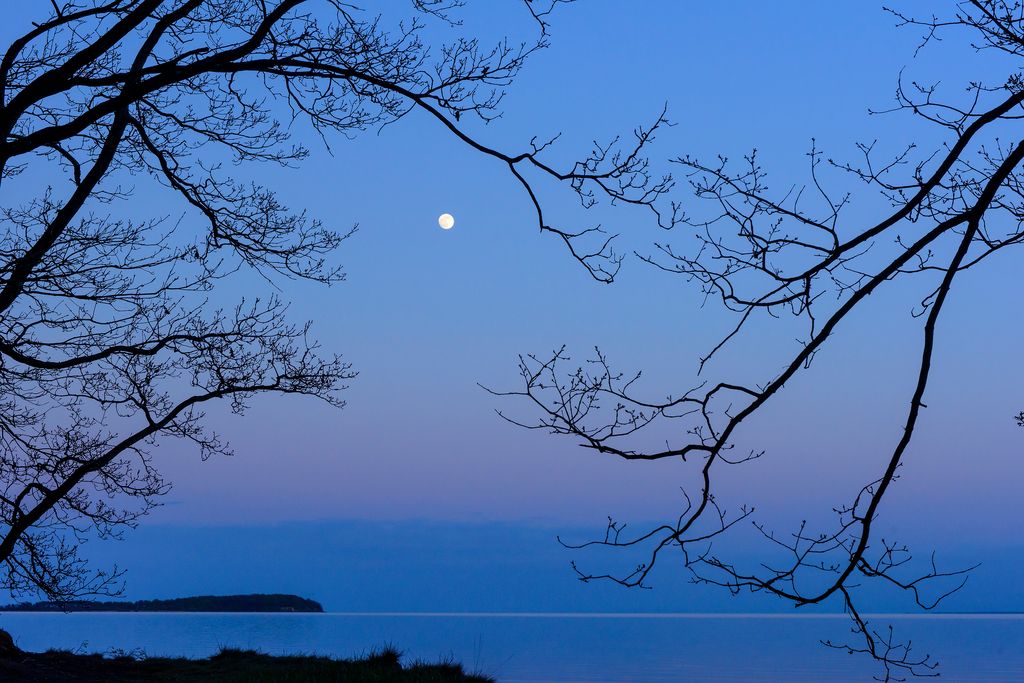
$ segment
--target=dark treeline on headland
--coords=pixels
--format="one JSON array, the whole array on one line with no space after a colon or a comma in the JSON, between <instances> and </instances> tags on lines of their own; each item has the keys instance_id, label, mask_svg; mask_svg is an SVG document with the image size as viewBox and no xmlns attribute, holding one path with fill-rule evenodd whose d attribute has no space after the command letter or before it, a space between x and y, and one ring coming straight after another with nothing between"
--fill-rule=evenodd
<instances>
[{"instance_id":1,"label":"dark treeline on headland","mask_svg":"<svg viewBox=\"0 0 1024 683\"><path fill-rule=\"evenodd\" d=\"M15 604L0 607L0 611L37 612L81 612L85 611L120 612L295 612L318 613L325 611L318 602L290 594L251 594L249 595L199 596L162 600L116 601L78 601L56 602L47 601Z\"/></svg>"}]
</instances>

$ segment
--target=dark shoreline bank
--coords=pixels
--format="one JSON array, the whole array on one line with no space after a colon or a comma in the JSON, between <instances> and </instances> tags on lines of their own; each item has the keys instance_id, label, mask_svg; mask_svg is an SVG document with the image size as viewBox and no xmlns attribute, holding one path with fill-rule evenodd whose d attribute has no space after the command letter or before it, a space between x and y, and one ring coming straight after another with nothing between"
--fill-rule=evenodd
<instances>
[{"instance_id":1,"label":"dark shoreline bank","mask_svg":"<svg viewBox=\"0 0 1024 683\"><path fill-rule=\"evenodd\" d=\"M461 665L453 662L430 664L414 663L403 666L399 651L388 648L360 659L337 659L315 656L272 656L252 651L225 649L212 657L201 659L147 657L140 653L84 654L55 650L40 653L26 652L17 648L8 632L0 630L0 680L12 683L106 683L112 681L131 683L216 681L222 683L302 683L309 682L364 683L494 683L491 678L465 673Z\"/></svg>"}]
</instances>

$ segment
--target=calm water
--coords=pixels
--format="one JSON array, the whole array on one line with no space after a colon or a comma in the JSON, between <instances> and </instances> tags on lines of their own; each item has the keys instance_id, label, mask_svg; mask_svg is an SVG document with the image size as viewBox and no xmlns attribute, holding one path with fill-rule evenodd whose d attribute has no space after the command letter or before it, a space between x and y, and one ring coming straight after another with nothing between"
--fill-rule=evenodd
<instances>
[{"instance_id":1,"label":"calm water","mask_svg":"<svg viewBox=\"0 0 1024 683\"><path fill-rule=\"evenodd\" d=\"M96 652L139 648L152 655L205 656L224 646L258 649L270 653L315 653L351 657L388 643L405 652L408 660L453 658L504 683L583 681L590 683L647 683L674 681L867 681L875 671L862 659L831 651L817 644L818 638L843 638L848 625L844 618L753 615L543 615L191 614L52 614L0 613L0 627L11 632L22 649L39 650L56 647ZM937 653L945 681L1024 681L1024 615L973 616L934 615L926 617L892 617L897 632L909 632L922 651Z\"/></svg>"}]
</instances>

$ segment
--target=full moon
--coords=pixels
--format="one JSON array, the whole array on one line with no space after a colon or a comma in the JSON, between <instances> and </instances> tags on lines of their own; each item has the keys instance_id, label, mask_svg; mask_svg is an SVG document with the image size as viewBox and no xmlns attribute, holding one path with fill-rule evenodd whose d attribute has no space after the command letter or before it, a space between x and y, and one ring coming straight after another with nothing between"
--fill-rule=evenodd
<instances>
[{"instance_id":1,"label":"full moon","mask_svg":"<svg viewBox=\"0 0 1024 683\"><path fill-rule=\"evenodd\" d=\"M455 219L450 213L444 213L438 217L438 224L441 228L445 230L449 230L454 227L455 223Z\"/></svg>"}]
</instances>

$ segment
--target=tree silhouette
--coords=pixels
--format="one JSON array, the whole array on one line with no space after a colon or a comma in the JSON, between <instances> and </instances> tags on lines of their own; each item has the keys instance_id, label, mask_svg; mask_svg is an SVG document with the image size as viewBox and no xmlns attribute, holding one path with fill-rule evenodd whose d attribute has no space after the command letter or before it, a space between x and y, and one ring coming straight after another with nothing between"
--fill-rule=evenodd
<instances>
[{"instance_id":1,"label":"tree silhouette","mask_svg":"<svg viewBox=\"0 0 1024 683\"><path fill-rule=\"evenodd\" d=\"M696 245L684 251L666 242L639 258L655 267L683 277L737 316L734 328L698 362L699 376L722 347L742 337L757 317L769 317L802 328L801 338L779 372L748 381L708 380L665 398L645 396L636 389L639 375L616 371L601 352L577 369L563 369L569 358L563 348L550 356L521 357L522 388L501 394L523 398L540 418L508 417L519 425L571 436L596 452L630 460L678 459L693 465L696 484L684 492L687 506L676 520L631 536L613 519L601 539L571 547L606 546L632 549L642 555L638 567L624 573L596 573L577 568L581 581L603 579L634 587L646 586L654 566L671 560L681 564L694 582L741 592L767 593L797 607L827 602L838 603L851 616L855 644L825 643L848 652L865 652L881 662L884 681L906 675L937 675L935 661L866 619L856 606L865 584L880 584L907 592L914 604L927 611L964 585L969 568L940 569L934 558L919 568L906 545L878 538L873 528L918 427L944 310L955 281L965 271L982 267L993 254L1024 242L1024 142L1015 128L1024 113L1024 86L1014 63L992 80L969 83L966 92L944 99L937 87L899 81L893 113L908 115L939 129L941 140L929 149L912 143L894 157L879 159L874 144L860 144L858 162L834 161L811 144L808 182L779 195L771 193L756 151L738 162L721 157L710 162L687 155L674 160L693 189L683 222L696 232ZM912 313L920 321L918 363L909 384L901 435L882 456L876 479L851 489L849 499L835 505L835 523L816 529L806 522L787 535L774 531L747 506L729 510L716 498L714 485L723 466L763 457L763 450L732 454L737 432L809 365L869 296L881 294L903 280L926 281L930 290ZM968 32L974 49L1024 57L1024 3L1000 0L954 2L950 18L919 19L892 11L898 25L923 28L922 48L941 35ZM760 563L733 561L719 553L723 533L751 522L772 556ZM867 205L885 207L872 223L847 218L859 187L875 191ZM677 441L651 450L643 436L677 434ZM835 177L854 181L838 192L830 189Z\"/></svg>"},{"instance_id":2,"label":"tree silhouette","mask_svg":"<svg viewBox=\"0 0 1024 683\"><path fill-rule=\"evenodd\" d=\"M51 11L10 44L0 63L0 176L4 230L0 243L0 558L5 569L2 587L13 592L40 592L53 601L118 591L120 572L93 572L79 555L79 543L89 532L109 537L136 523L169 487L153 465L153 446L169 437L194 443L205 458L228 449L203 423L203 405L222 398L239 413L256 394L302 394L342 406L339 392L354 373L340 357L320 353L308 323L289 323L286 302L275 295L214 307L218 284L245 270L273 279L290 278L333 284L343 277L331 254L348 235L285 206L272 189L239 179L241 169L260 161L287 167L301 162L308 151L291 138L292 125L310 127L325 139L383 126L416 110L434 119L439 134L453 136L487 159L504 166L535 208L539 229L557 235L596 279L612 280L619 261L598 229L570 230L548 224L531 177L559 180L587 206L600 199L652 206L672 180L649 177L642 150L663 120L637 130L631 144L601 146L563 171L545 161L545 145L532 141L521 151L503 152L464 130L469 119L487 121L498 115L502 94L531 55L546 45L549 13L561 0L524 2L538 29L535 40L485 47L469 36L431 47L421 35L428 21L457 25L458 1L415 0L401 17L370 16L339 0L54 0ZM158 182L177 202L158 215L131 199L135 182Z\"/></svg>"}]
</instances>

